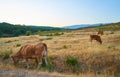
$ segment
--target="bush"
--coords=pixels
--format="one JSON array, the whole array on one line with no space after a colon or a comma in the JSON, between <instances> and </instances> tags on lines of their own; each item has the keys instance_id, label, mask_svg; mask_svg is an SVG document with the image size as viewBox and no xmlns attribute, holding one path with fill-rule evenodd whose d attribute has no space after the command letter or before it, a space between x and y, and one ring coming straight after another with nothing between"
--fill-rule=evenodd
<instances>
[{"instance_id":1,"label":"bush","mask_svg":"<svg viewBox=\"0 0 120 77\"><path fill-rule=\"evenodd\" d=\"M16 47L20 47L22 45L20 44L16 44Z\"/></svg>"},{"instance_id":2,"label":"bush","mask_svg":"<svg viewBox=\"0 0 120 77\"><path fill-rule=\"evenodd\" d=\"M53 34L56 36L58 36L61 35L57 32Z\"/></svg>"},{"instance_id":3,"label":"bush","mask_svg":"<svg viewBox=\"0 0 120 77\"><path fill-rule=\"evenodd\" d=\"M63 32L61 33L56 32L55 34L54 32L54 36L57 36L65 34Z\"/></svg>"},{"instance_id":4,"label":"bush","mask_svg":"<svg viewBox=\"0 0 120 77\"><path fill-rule=\"evenodd\" d=\"M51 72L52 71L54 71L54 66L52 64L48 64L48 67L45 63L45 61L46 60L42 59L42 65L41 66L43 70L47 70Z\"/></svg>"},{"instance_id":5,"label":"bush","mask_svg":"<svg viewBox=\"0 0 120 77\"><path fill-rule=\"evenodd\" d=\"M71 68L74 73L78 73L80 71L79 68L78 61L76 57L67 57L66 62L69 66L70 65Z\"/></svg>"},{"instance_id":6,"label":"bush","mask_svg":"<svg viewBox=\"0 0 120 77\"><path fill-rule=\"evenodd\" d=\"M13 41L9 40L4 43L11 43Z\"/></svg>"},{"instance_id":7,"label":"bush","mask_svg":"<svg viewBox=\"0 0 120 77\"><path fill-rule=\"evenodd\" d=\"M76 66L78 63L78 61L76 57L67 57L66 62L68 65Z\"/></svg>"},{"instance_id":8,"label":"bush","mask_svg":"<svg viewBox=\"0 0 120 77\"><path fill-rule=\"evenodd\" d=\"M68 47L65 45L62 47L65 49Z\"/></svg>"},{"instance_id":9,"label":"bush","mask_svg":"<svg viewBox=\"0 0 120 77\"><path fill-rule=\"evenodd\" d=\"M26 31L26 36L28 36L32 34L32 32L30 31Z\"/></svg>"},{"instance_id":10,"label":"bush","mask_svg":"<svg viewBox=\"0 0 120 77\"><path fill-rule=\"evenodd\" d=\"M12 50L8 50L10 51L6 51L1 53L3 61L4 60L5 60L9 58L10 56L11 53L12 55Z\"/></svg>"},{"instance_id":11,"label":"bush","mask_svg":"<svg viewBox=\"0 0 120 77\"><path fill-rule=\"evenodd\" d=\"M4 36L3 35L3 32L1 30L0 32L0 37Z\"/></svg>"}]
</instances>

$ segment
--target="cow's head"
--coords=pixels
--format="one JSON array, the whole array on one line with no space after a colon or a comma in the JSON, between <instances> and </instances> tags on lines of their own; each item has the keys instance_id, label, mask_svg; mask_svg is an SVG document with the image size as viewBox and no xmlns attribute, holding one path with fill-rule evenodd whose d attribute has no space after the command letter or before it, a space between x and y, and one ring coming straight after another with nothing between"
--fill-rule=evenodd
<instances>
[{"instance_id":1,"label":"cow's head","mask_svg":"<svg viewBox=\"0 0 120 77\"><path fill-rule=\"evenodd\" d=\"M19 58L16 56L11 56L12 59L15 65L16 64L19 62Z\"/></svg>"},{"instance_id":2,"label":"cow's head","mask_svg":"<svg viewBox=\"0 0 120 77\"><path fill-rule=\"evenodd\" d=\"M101 39L97 41L100 42L98 43L102 44L102 40Z\"/></svg>"}]
</instances>

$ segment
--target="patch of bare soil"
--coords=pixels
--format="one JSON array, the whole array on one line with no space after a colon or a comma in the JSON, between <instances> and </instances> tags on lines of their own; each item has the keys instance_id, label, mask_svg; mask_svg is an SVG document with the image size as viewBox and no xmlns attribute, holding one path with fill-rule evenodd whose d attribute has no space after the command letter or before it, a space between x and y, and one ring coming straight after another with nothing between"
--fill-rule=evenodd
<instances>
[{"instance_id":1,"label":"patch of bare soil","mask_svg":"<svg viewBox=\"0 0 120 77\"><path fill-rule=\"evenodd\" d=\"M1 68L3 69L0 68L0 77L64 77L62 76L57 76L46 74L38 74L24 71L19 70L15 70L5 69Z\"/></svg>"}]
</instances>

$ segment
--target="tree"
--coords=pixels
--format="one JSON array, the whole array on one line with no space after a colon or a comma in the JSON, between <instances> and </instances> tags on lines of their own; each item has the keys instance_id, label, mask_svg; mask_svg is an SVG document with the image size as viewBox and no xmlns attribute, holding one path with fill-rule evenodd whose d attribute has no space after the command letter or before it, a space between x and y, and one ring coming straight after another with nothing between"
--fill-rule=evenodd
<instances>
[{"instance_id":1,"label":"tree","mask_svg":"<svg viewBox=\"0 0 120 77\"><path fill-rule=\"evenodd\" d=\"M26 36L28 36L32 34L32 32L30 31L26 31Z\"/></svg>"},{"instance_id":2,"label":"tree","mask_svg":"<svg viewBox=\"0 0 120 77\"><path fill-rule=\"evenodd\" d=\"M0 37L4 36L3 35L3 34L0 30Z\"/></svg>"},{"instance_id":3,"label":"tree","mask_svg":"<svg viewBox=\"0 0 120 77\"><path fill-rule=\"evenodd\" d=\"M21 31L19 30L15 30L14 32L14 36L18 36L21 35Z\"/></svg>"},{"instance_id":4,"label":"tree","mask_svg":"<svg viewBox=\"0 0 120 77\"><path fill-rule=\"evenodd\" d=\"M36 32L36 34L41 35L42 31L41 32L40 30Z\"/></svg>"}]
</instances>

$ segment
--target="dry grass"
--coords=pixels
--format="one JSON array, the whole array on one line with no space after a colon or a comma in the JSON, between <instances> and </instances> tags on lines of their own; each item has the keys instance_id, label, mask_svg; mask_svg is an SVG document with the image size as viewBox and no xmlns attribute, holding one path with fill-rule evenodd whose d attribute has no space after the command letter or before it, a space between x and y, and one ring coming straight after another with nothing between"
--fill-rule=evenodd
<instances>
[{"instance_id":1,"label":"dry grass","mask_svg":"<svg viewBox=\"0 0 120 77\"><path fill-rule=\"evenodd\" d=\"M113 77L120 74L120 35L120 31L117 31L112 34L106 30L105 35L101 36L102 40L103 40L103 44L101 45L95 41L93 41L92 46L89 40L89 35L91 34L95 34L98 32L91 32L82 30L78 30L76 31L67 32L60 36L48 36L50 37L34 35L30 36L24 36L8 38L0 38L0 53L10 50L12 50L13 53L17 52L19 50L20 46L16 46L18 44L22 45L21 46L30 43L32 43L45 42L48 46L49 55L48 53L50 65L51 64L54 68L53 67L52 71L55 71L68 74L73 73L79 75L71 75L67 77L73 76L71 77L78 77L76 76L83 77ZM75 66L68 65L66 62L67 57L76 57L78 61L77 65ZM1 58L0 61L3 66L6 63L11 66L13 66L11 59L4 60L4 62ZM46 39L48 38L53 38L51 39ZM16 66L15 68L20 68ZM41 71L43 70L42 68ZM22 67L21 65L20 67ZM41 39L43 40L40 40Z\"/></svg>"}]
</instances>

